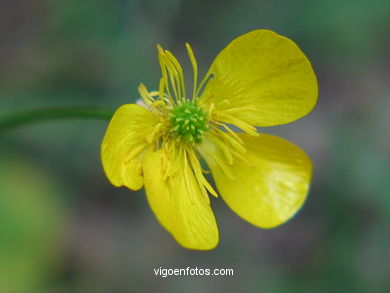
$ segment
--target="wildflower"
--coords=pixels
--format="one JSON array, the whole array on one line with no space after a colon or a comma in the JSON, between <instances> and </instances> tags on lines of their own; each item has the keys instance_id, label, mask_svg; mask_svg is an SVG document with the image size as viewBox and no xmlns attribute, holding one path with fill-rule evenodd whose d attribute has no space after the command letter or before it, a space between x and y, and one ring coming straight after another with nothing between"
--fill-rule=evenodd
<instances>
[{"instance_id":1,"label":"wildflower","mask_svg":"<svg viewBox=\"0 0 390 293\"><path fill-rule=\"evenodd\" d=\"M258 133L256 127L274 126L291 122L304 116L314 107L317 97L317 84L315 75L308 60L293 41L267 30L256 30L243 35L234 40L217 56L203 80L198 84L198 66L191 47L185 44L193 70L193 86L190 91L186 91L182 67L172 54L158 46L158 56L162 74L157 91L149 91L142 83L139 87L139 92L145 105L127 104L120 107L113 116L102 143L102 160L105 173L113 185L138 190L144 185L149 204L159 221L181 245L187 248L205 250L214 248L218 242L218 229L210 206L209 193L217 198L217 193L205 178L200 158L204 159L213 177L220 194L230 208L242 218L258 227L271 228L284 223L296 213L306 198L311 177L311 161L301 149L283 139L270 135Z\"/></svg>"}]
</instances>

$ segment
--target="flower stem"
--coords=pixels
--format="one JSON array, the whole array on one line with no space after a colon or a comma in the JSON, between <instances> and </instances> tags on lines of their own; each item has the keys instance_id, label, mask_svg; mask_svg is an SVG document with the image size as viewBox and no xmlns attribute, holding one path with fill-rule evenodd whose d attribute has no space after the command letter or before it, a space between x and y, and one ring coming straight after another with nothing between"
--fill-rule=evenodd
<instances>
[{"instance_id":1,"label":"flower stem","mask_svg":"<svg viewBox=\"0 0 390 293\"><path fill-rule=\"evenodd\" d=\"M66 107L64 108L52 108L23 111L17 112L0 117L0 131L10 128L44 121L60 119L91 119L110 120L113 115L113 111L108 109L85 107Z\"/></svg>"}]
</instances>

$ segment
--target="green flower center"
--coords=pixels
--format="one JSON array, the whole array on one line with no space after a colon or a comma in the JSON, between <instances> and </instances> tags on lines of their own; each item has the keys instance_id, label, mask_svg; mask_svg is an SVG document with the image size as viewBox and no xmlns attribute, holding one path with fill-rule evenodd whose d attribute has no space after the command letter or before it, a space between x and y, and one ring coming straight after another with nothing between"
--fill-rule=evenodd
<instances>
[{"instance_id":1,"label":"green flower center","mask_svg":"<svg viewBox=\"0 0 390 293\"><path fill-rule=\"evenodd\" d=\"M188 143L200 143L202 140L202 136L204 132L208 130L207 119L207 115L202 108L194 103L188 102L182 103L172 110L170 118L171 126L170 132L180 141Z\"/></svg>"}]
</instances>

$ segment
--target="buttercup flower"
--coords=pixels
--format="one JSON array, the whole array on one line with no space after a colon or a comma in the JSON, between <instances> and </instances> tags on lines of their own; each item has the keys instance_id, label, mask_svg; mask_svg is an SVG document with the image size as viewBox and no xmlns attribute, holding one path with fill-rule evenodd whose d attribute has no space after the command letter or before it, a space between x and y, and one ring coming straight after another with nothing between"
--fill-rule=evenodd
<instances>
[{"instance_id":1,"label":"buttercup flower","mask_svg":"<svg viewBox=\"0 0 390 293\"><path fill-rule=\"evenodd\" d=\"M186 44L193 71L193 86L190 91L186 91L182 67L172 54L158 46L158 56L162 74L157 91L149 91L142 83L139 87L139 92L145 105L130 104L122 105L115 113L109 125L102 144L101 154L103 166L107 177L114 186L124 186L134 190L145 188L148 201L158 220L182 246L192 249L206 250L214 248L218 242L218 229L210 204L209 195L219 196L204 176L206 172L200 162L203 157L212 175L219 193L230 208L242 218L254 225L263 228L272 228L285 222L297 212L304 202L308 192L312 170L311 161L301 149L283 139L271 135L258 133L256 127L265 127L289 123L304 116L311 111L317 100L317 81L309 61L293 41L267 30L256 30L238 37L219 53L203 80L198 84L198 66L191 47Z\"/></svg>"}]
</instances>

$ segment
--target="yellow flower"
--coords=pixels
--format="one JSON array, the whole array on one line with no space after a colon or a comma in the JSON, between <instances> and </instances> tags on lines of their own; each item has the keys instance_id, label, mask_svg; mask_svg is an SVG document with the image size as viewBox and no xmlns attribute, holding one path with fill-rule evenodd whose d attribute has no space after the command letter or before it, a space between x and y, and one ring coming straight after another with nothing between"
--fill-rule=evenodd
<instances>
[{"instance_id":1,"label":"yellow flower","mask_svg":"<svg viewBox=\"0 0 390 293\"><path fill-rule=\"evenodd\" d=\"M242 218L256 226L264 228L272 228L285 222L297 212L304 202L308 192L312 170L311 161L301 149L283 139L270 135L257 133L256 126L264 127L288 123L300 118L312 110L317 100L317 81L309 61L293 41L267 30L256 30L243 35L234 40L217 56L203 80L198 85L198 67L191 47L186 44L193 71L193 86L190 91L186 91L182 67L172 54L158 46L158 56L162 74L158 91L149 92L142 83L138 88L145 105L130 104L122 105L115 113L109 125L103 141L101 155L105 173L113 185L139 190L144 184L148 201L158 220L182 246L192 249L206 250L214 248L218 242L218 229L210 206L209 193L217 198L217 193L204 177L204 171L199 160L201 156L208 165L220 194L230 208ZM243 131L235 132L236 127Z\"/></svg>"}]
</instances>

